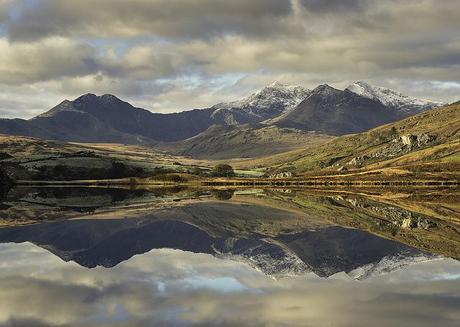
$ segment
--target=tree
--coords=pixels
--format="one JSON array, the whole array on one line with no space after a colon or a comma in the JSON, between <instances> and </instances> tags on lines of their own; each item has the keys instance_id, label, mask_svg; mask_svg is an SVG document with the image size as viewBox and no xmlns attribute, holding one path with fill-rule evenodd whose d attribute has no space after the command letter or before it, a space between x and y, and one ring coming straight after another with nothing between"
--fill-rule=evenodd
<instances>
[{"instance_id":1,"label":"tree","mask_svg":"<svg viewBox=\"0 0 460 327\"><path fill-rule=\"evenodd\" d=\"M11 179L9 178L7 173L5 169L3 169L0 165L0 199L2 199L7 194L9 189L11 188L13 183Z\"/></svg>"},{"instance_id":2,"label":"tree","mask_svg":"<svg viewBox=\"0 0 460 327\"><path fill-rule=\"evenodd\" d=\"M234 191L235 190L216 190L212 191L213 196L218 200L229 200L233 197Z\"/></svg>"},{"instance_id":3,"label":"tree","mask_svg":"<svg viewBox=\"0 0 460 327\"><path fill-rule=\"evenodd\" d=\"M112 162L112 166L108 172L108 178L122 178L126 176L126 173L127 169L126 165L120 162L115 162Z\"/></svg>"},{"instance_id":4,"label":"tree","mask_svg":"<svg viewBox=\"0 0 460 327\"><path fill-rule=\"evenodd\" d=\"M232 166L231 166L227 164L219 164L215 166L214 167L212 171L212 175L216 177L231 177L235 176L235 174Z\"/></svg>"}]
</instances>

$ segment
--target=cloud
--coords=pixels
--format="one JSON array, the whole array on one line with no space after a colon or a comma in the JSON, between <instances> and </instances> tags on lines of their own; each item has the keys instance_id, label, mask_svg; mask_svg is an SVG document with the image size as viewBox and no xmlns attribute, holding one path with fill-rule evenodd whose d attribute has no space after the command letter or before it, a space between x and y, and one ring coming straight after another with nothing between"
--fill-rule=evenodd
<instances>
[{"instance_id":1,"label":"cloud","mask_svg":"<svg viewBox=\"0 0 460 327\"><path fill-rule=\"evenodd\" d=\"M332 12L336 12L361 11L371 3L375 3L375 0L331 0L327 1L317 0L299 0L303 7L304 6L306 10L316 13Z\"/></svg>"},{"instance_id":2,"label":"cloud","mask_svg":"<svg viewBox=\"0 0 460 327\"><path fill-rule=\"evenodd\" d=\"M251 1L239 0L230 1L220 0L197 0L193 1L181 0L172 1L162 0L135 0L127 2L120 0L82 1L62 0L57 2L52 0L40 0L31 4L25 0L19 5L17 18L9 20L8 31L11 38L21 40L30 40L57 35L66 36L76 35L112 37L116 36L127 37L137 37L142 36L176 38L206 38L231 33L241 33L247 35L270 35L283 27L281 20L291 13L291 1L265 0L255 0Z\"/></svg>"},{"instance_id":3,"label":"cloud","mask_svg":"<svg viewBox=\"0 0 460 327\"><path fill-rule=\"evenodd\" d=\"M0 0L0 25L6 21L8 17L9 12L11 9L13 2L13 0Z\"/></svg>"},{"instance_id":4,"label":"cloud","mask_svg":"<svg viewBox=\"0 0 460 327\"><path fill-rule=\"evenodd\" d=\"M80 267L73 263L65 263L51 254L30 244L3 244L2 249L2 262L7 266L0 272L0 325L5 326L93 326L212 325L232 326L237 325L285 325L304 326L306 321L312 326L368 326L431 326L435 324L445 326L455 326L460 316L458 309L460 303L458 279L431 280L432 276L447 276L458 271L459 263L451 259L414 265L404 270L364 282L358 282L343 278L324 280L314 277L291 278L274 280L242 263L214 258L209 255L164 249L152 251L144 255L136 256L112 269L88 269Z\"/></svg>"},{"instance_id":5,"label":"cloud","mask_svg":"<svg viewBox=\"0 0 460 327\"><path fill-rule=\"evenodd\" d=\"M88 74L97 68L94 58L94 50L88 46L76 42L68 39L53 37L39 42L27 43L12 43L4 38L0 38L0 83L10 84L25 83L31 83L58 78L65 76L75 76Z\"/></svg>"},{"instance_id":6,"label":"cloud","mask_svg":"<svg viewBox=\"0 0 460 327\"><path fill-rule=\"evenodd\" d=\"M0 16L5 21L0 30L0 81L3 97L0 112L9 116L16 110L21 117L30 117L29 113L45 103L42 99L34 98L33 94L50 93L49 100L77 96L83 92L112 93L156 111L166 112L208 106L247 94L274 80L314 87L325 82L342 88L354 80L365 80L378 85L388 86L410 95L449 102L458 100L458 88L454 87L460 80L460 26L458 2L454 0L437 1L433 0L349 1L287 0L226 1L204 0L190 1L184 0L168 1L164 0L100 1L3 0L0 4ZM21 97L11 90L22 85L25 96ZM5 98L13 93L19 96ZM50 108L42 107L41 112Z\"/></svg>"}]
</instances>

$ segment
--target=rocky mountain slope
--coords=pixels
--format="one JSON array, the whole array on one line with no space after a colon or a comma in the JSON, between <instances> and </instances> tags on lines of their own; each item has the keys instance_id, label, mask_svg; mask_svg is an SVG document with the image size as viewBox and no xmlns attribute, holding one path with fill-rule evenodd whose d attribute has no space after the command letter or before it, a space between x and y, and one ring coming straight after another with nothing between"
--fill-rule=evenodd
<instances>
[{"instance_id":1,"label":"rocky mountain slope","mask_svg":"<svg viewBox=\"0 0 460 327\"><path fill-rule=\"evenodd\" d=\"M341 135L365 131L371 128L388 123L393 122L408 116L416 112L408 109L407 105L393 107L394 103L387 102L383 103L380 98L376 98L372 97L367 94L358 94L354 88L352 92L349 88L342 91L325 84L319 86L312 91L309 96L296 107L290 111L269 122L281 127L286 127L295 128L303 130L315 130L324 133L334 135ZM419 108L419 110L431 108L427 103L423 108Z\"/></svg>"},{"instance_id":2,"label":"rocky mountain slope","mask_svg":"<svg viewBox=\"0 0 460 327\"><path fill-rule=\"evenodd\" d=\"M14 135L30 136L64 141L126 143L132 144L147 143L155 141L174 141L186 139L204 131L213 125L232 125L246 123L256 123L266 119L274 117L287 110L302 100L309 91L301 87L290 87L279 84L273 84L255 93L243 100L230 103L223 103L207 109L199 109L168 114L153 113L147 110L135 107L110 94L99 96L92 94L86 94L72 101L66 100L47 112L29 120L13 119L15 120L0 119L0 133Z\"/></svg>"},{"instance_id":3,"label":"rocky mountain slope","mask_svg":"<svg viewBox=\"0 0 460 327\"><path fill-rule=\"evenodd\" d=\"M109 94L98 96L91 94L86 94L72 101L66 100L47 112L29 120L15 119L0 119L0 133L14 135L30 136L64 141L121 143L138 144L159 141L173 142L187 139L205 131L214 124L223 126L261 123L278 126L338 135L363 131L381 124L394 121L418 111L427 109L438 104L413 99L394 92L370 86L362 82L358 82L343 91L324 85L318 87L312 91L300 86L290 86L274 83L241 100L227 103L221 103L209 108L186 111L168 114L161 114L135 107Z\"/></svg>"},{"instance_id":4,"label":"rocky mountain slope","mask_svg":"<svg viewBox=\"0 0 460 327\"><path fill-rule=\"evenodd\" d=\"M310 90L299 86L290 86L284 85L278 82L275 82L261 90L252 94L244 99L232 102L218 104L212 107L214 111L211 116L218 121L222 121L229 125L234 125L248 123L256 123L276 117L292 109L307 97L311 92Z\"/></svg>"},{"instance_id":5,"label":"rocky mountain slope","mask_svg":"<svg viewBox=\"0 0 460 327\"><path fill-rule=\"evenodd\" d=\"M316 170L334 171L341 170L342 173L363 170L401 167L402 170L419 171L438 171L453 172L458 171L458 160L460 153L460 104L454 104L447 106L423 112L399 121L376 128L364 133L342 136L325 144L310 148L299 154L300 158L278 166L274 170L281 171L290 171L295 174L301 174Z\"/></svg>"}]
</instances>

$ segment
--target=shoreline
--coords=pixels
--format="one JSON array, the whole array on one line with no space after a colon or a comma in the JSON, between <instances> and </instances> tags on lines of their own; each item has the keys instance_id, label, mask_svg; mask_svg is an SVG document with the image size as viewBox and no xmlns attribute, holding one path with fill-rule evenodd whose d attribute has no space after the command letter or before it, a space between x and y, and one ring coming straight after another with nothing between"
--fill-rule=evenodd
<instances>
[{"instance_id":1,"label":"shoreline","mask_svg":"<svg viewBox=\"0 0 460 327\"><path fill-rule=\"evenodd\" d=\"M272 187L289 188L293 187L306 188L315 188L322 187L326 188L367 187L460 187L460 180L423 179L401 180L388 179L376 180L363 180L331 179L319 180L319 178L311 179L234 179L215 178L217 179L210 179L196 180L184 182L172 182L136 179L85 180L61 181L41 181L19 180L15 182L14 186L43 186L92 187L115 187L120 186L125 187L138 188L143 186L162 187L237 187L243 188Z\"/></svg>"}]
</instances>

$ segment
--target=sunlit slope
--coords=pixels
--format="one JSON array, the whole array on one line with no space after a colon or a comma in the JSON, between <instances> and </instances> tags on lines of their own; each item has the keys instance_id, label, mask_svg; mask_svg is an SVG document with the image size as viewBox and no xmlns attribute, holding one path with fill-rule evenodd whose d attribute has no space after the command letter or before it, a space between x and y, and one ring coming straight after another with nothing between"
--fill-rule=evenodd
<instances>
[{"instance_id":1,"label":"sunlit slope","mask_svg":"<svg viewBox=\"0 0 460 327\"><path fill-rule=\"evenodd\" d=\"M399 167L415 172L420 171L457 171L460 163L460 102L442 108L430 110L394 123L381 126L367 132L340 137L322 145L306 149L298 159L275 166L273 171L291 171L296 174L303 174L308 172L321 170L346 172Z\"/></svg>"},{"instance_id":2,"label":"sunlit slope","mask_svg":"<svg viewBox=\"0 0 460 327\"><path fill-rule=\"evenodd\" d=\"M176 155L183 155L201 159L219 159L242 158L256 158L285 152L309 146L316 146L332 139L330 136L314 132L305 132L291 128L280 128L273 126L262 126L254 127L249 125L233 126L219 126L215 125L204 132L196 136L180 142L157 144L155 148L166 151Z\"/></svg>"}]
</instances>

